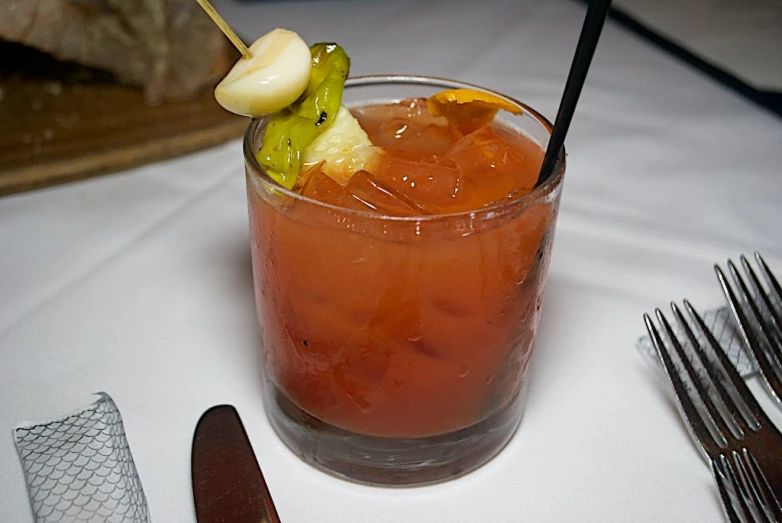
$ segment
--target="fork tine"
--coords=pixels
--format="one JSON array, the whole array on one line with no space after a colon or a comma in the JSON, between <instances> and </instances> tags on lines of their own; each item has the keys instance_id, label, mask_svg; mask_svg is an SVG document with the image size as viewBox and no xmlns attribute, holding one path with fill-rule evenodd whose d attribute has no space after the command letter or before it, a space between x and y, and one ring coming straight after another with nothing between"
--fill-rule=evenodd
<instances>
[{"instance_id":1,"label":"fork tine","mask_svg":"<svg viewBox=\"0 0 782 523\"><path fill-rule=\"evenodd\" d=\"M710 411L706 411L707 420L701 413L693 401L682 379L660 334L648 314L644 314L644 318L649 335L674 389L679 406L691 435L704 456L708 459L707 444L712 441L722 448L727 448L727 443L725 437L718 428ZM685 367L690 367L687 371L690 378L693 383L700 385L699 380L693 376L694 372L688 359L683 357L683 352L679 343L663 314L659 308L654 310L658 319L666 330L672 343Z\"/></svg>"},{"instance_id":2,"label":"fork tine","mask_svg":"<svg viewBox=\"0 0 782 523\"><path fill-rule=\"evenodd\" d=\"M671 303L671 307L679 325L689 340L697 358L706 372L708 379L723 405L727 408L731 415L729 420L719 413L717 408L712 401L707 401L708 393L700 379L694 380L695 386L709 413L715 421L720 420L724 421L724 426L717 425L722 432L723 427L731 432L738 439L743 439L744 431L735 418L739 409L734 400L729 397L727 392L721 385L721 378L716 375L716 371L711 361L706 355L701 345L681 311L675 303ZM688 374L692 377L698 375L684 354L680 351L679 355L682 359ZM691 304L687 310L691 313ZM690 302L685 301L685 307Z\"/></svg>"},{"instance_id":3,"label":"fork tine","mask_svg":"<svg viewBox=\"0 0 782 523\"><path fill-rule=\"evenodd\" d=\"M771 288L768 292L764 291L758 278L744 255L741 255L741 264L744 268L744 272L749 278L755 293L755 298L760 297L768 314L767 318L761 314L758 319L769 342L775 348L777 360L779 358L781 349L780 344L782 341L782 320L774 307L771 303ZM774 275L769 272L770 277L774 279ZM770 288L773 285L769 284Z\"/></svg>"},{"instance_id":4,"label":"fork tine","mask_svg":"<svg viewBox=\"0 0 782 523\"><path fill-rule=\"evenodd\" d=\"M765 376L774 376L773 370L762 348L753 328L743 310L736 295L728 282L726 277L721 268L715 264L715 271L733 316L744 339L745 345L749 350L753 358ZM746 403L760 420L760 416L765 416L753 399L753 403ZM738 389L745 401L750 395L747 388L740 379L735 380L734 385L741 381L744 390Z\"/></svg>"},{"instance_id":5,"label":"fork tine","mask_svg":"<svg viewBox=\"0 0 782 523\"><path fill-rule=\"evenodd\" d=\"M760 426L759 422L766 419L764 413L738 372L728 358L700 315L688 300L684 300L684 305L689 315L697 325L709 344L712 353L718 360L725 376L738 394L744 405L738 405L734 401L725 404L729 409L731 404L744 414L743 418L751 430L757 430ZM714 374L710 374L714 385L722 398L728 395L723 379L714 379ZM715 371L711 363L704 363L708 370ZM738 424L738 419L734 419Z\"/></svg>"},{"instance_id":6,"label":"fork tine","mask_svg":"<svg viewBox=\"0 0 782 523\"><path fill-rule=\"evenodd\" d=\"M769 516L759 495L754 478L750 477L745 465L743 457L740 453L733 451L732 456L744 493L747 497L749 503L757 516L759 523L776 523L768 518Z\"/></svg>"},{"instance_id":7,"label":"fork tine","mask_svg":"<svg viewBox=\"0 0 782 523\"><path fill-rule=\"evenodd\" d=\"M757 523L747 502L747 495L740 481L734 471L733 466L725 455L720 455L720 463L727 479L735 496L733 504L735 510L735 505L737 502L743 519L751 523Z\"/></svg>"},{"instance_id":8,"label":"fork tine","mask_svg":"<svg viewBox=\"0 0 782 523\"><path fill-rule=\"evenodd\" d=\"M776 323L776 314L767 295L763 290L757 277L743 254L740 258L742 265L752 284L756 292L754 299L750 292L748 287L742 278L732 261L728 260L728 266L734 280L738 285L744 301L749 307L769 346L777 351L777 332L779 329ZM759 309L757 296L760 296L765 306L771 313L770 319L771 324Z\"/></svg>"},{"instance_id":9,"label":"fork tine","mask_svg":"<svg viewBox=\"0 0 782 523\"><path fill-rule=\"evenodd\" d=\"M762 465L771 467L767 481L758 462L745 446L753 441L765 441L766 433L780 437L703 320L688 300L683 301L689 316L689 322L674 302L670 305L686 339L676 333L661 310L655 308L656 323L648 313L643 315L647 330L675 393L678 408L687 428L697 447L710 463L719 491L725 514L731 523L782 523L777 486L778 472L775 468L776 459L761 461ZM683 345L688 340L692 346L693 360L689 358ZM690 324L695 323L703 335L699 340ZM732 453L735 465L725 457L729 449L734 449ZM673 351L679 361L674 363Z\"/></svg>"},{"instance_id":10,"label":"fork tine","mask_svg":"<svg viewBox=\"0 0 782 523\"><path fill-rule=\"evenodd\" d=\"M748 450L744 448L745 460L750 473L755 478L755 484L761 496L765 501L766 506L777 522L782 522L782 508L779 501L774 494L765 475L760 468L753 454Z\"/></svg>"},{"instance_id":11,"label":"fork tine","mask_svg":"<svg viewBox=\"0 0 782 523\"><path fill-rule=\"evenodd\" d=\"M730 523L743 523L739 517L733 505L733 501L730 496L725 482L730 481L720 468L715 460L710 460L711 469L716 482L722 503L723 510L727 518ZM735 483L732 486L734 492L736 492L738 497L737 489Z\"/></svg>"},{"instance_id":12,"label":"fork tine","mask_svg":"<svg viewBox=\"0 0 782 523\"><path fill-rule=\"evenodd\" d=\"M715 270L722 289L745 343L754 361L761 371L764 384L772 397L778 402L782 402L782 397L777 391L782 391L782 384L778 378L774 368L778 362L771 360L759 338L755 328L746 315L740 302L720 267L715 264ZM733 264L729 260L728 265L732 275L743 293L743 298L748 301L755 316L763 324L759 311L749 296L748 290ZM757 415L759 408L754 409Z\"/></svg>"},{"instance_id":13,"label":"fork tine","mask_svg":"<svg viewBox=\"0 0 782 523\"><path fill-rule=\"evenodd\" d=\"M760 266L763 270L764 276L769 286L769 290L774 292L778 301L779 301L782 306L782 288L774 275L759 252L755 252L755 257Z\"/></svg>"}]
</instances>

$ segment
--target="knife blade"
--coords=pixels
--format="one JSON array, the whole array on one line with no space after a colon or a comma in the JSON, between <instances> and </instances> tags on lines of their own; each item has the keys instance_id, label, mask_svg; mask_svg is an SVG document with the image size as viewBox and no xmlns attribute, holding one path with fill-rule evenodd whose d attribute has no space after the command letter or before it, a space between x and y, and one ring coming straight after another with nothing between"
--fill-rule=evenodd
<instances>
[{"instance_id":1,"label":"knife blade","mask_svg":"<svg viewBox=\"0 0 782 523\"><path fill-rule=\"evenodd\" d=\"M194 501L198 523L276 523L280 522L270 494L238 412L232 405L218 405L207 410L198 421L193 440L191 461Z\"/></svg>"}]
</instances>

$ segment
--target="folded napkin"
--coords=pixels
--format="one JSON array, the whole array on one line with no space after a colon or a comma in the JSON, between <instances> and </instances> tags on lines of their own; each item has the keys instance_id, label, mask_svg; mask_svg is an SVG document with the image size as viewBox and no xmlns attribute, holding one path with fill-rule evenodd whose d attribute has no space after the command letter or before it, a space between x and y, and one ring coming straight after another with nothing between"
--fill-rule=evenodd
<instances>
[{"instance_id":1,"label":"folded napkin","mask_svg":"<svg viewBox=\"0 0 782 523\"><path fill-rule=\"evenodd\" d=\"M108 394L101 392L96 402L81 410L60 419L16 427L14 433L16 448L22 463L35 519L39 523L91 522L98 523L147 523L149 519L147 503L128 444L119 410Z\"/></svg>"}]
</instances>

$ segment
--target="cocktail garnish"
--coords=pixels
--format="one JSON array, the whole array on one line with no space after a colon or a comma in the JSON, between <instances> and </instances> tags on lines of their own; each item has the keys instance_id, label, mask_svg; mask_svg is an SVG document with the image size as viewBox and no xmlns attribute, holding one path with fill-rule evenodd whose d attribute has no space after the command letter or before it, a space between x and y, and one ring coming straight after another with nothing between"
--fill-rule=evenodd
<instances>
[{"instance_id":1,"label":"cocktail garnish","mask_svg":"<svg viewBox=\"0 0 782 523\"><path fill-rule=\"evenodd\" d=\"M342 185L346 185L353 174L363 169L372 170L373 161L378 157L377 148L373 147L372 143L369 138L356 119L346 107L341 106L334 121L305 149L303 159L305 168L312 165L325 161L323 172Z\"/></svg>"},{"instance_id":2,"label":"cocktail garnish","mask_svg":"<svg viewBox=\"0 0 782 523\"><path fill-rule=\"evenodd\" d=\"M468 134L491 122L500 109L510 112L517 115L523 113L519 107L505 99L487 92L468 89L453 89L439 92L427 98L427 106L431 114L435 116L443 116L462 133Z\"/></svg>"},{"instance_id":3,"label":"cocktail garnish","mask_svg":"<svg viewBox=\"0 0 782 523\"><path fill-rule=\"evenodd\" d=\"M217 102L227 110L236 114L256 118L277 112L297 100L309 85L312 65L311 53L307 45L296 32L277 28L259 38L248 48L222 17L217 12L208 0L198 0L199 4L239 51L243 55L215 88L214 95Z\"/></svg>"},{"instance_id":4,"label":"cocktail garnish","mask_svg":"<svg viewBox=\"0 0 782 523\"><path fill-rule=\"evenodd\" d=\"M262 144L255 157L269 176L288 189L294 188L303 170L318 164L321 172L344 186L355 172L372 170L383 155L382 149L375 147L358 121L342 103L344 87L350 69L350 60L344 49L335 43L318 43L307 49L306 43L294 32L278 28L258 39L248 49L206 0L197 0L243 54L244 58L240 59L215 89L215 97L222 106L231 112L256 118L269 115ZM427 108L434 117L442 116L461 133L468 134L491 122L500 109L521 115L521 108L504 98L484 91L468 89L452 89L437 93L426 100Z\"/></svg>"},{"instance_id":5,"label":"cocktail garnish","mask_svg":"<svg viewBox=\"0 0 782 523\"><path fill-rule=\"evenodd\" d=\"M228 74L215 88L215 99L226 109L234 113L255 118L274 113L294 103L302 94L309 84L312 65L309 48L299 35L292 31L277 28L271 31L254 42L250 47L252 57L239 59Z\"/></svg>"},{"instance_id":6,"label":"cocktail garnish","mask_svg":"<svg viewBox=\"0 0 782 523\"><path fill-rule=\"evenodd\" d=\"M348 75L350 64L349 57L339 45L332 43L321 43L311 46L312 70L306 90L293 104L272 115L268 123L262 146L255 157L270 176L286 188L292 188L295 184L302 166L304 151L336 118L341 106L344 83Z\"/></svg>"}]
</instances>

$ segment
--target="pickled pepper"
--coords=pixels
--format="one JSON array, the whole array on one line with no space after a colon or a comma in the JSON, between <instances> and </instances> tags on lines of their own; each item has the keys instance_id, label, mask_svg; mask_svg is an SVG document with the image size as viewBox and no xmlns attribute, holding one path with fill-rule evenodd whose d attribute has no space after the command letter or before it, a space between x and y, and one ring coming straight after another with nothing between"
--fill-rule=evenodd
<instances>
[{"instance_id":1,"label":"pickled pepper","mask_svg":"<svg viewBox=\"0 0 782 523\"><path fill-rule=\"evenodd\" d=\"M312 58L312 71L309 83L304 93L295 103L271 116L268 123L262 145L256 156L259 163L273 179L290 190L295 184L301 169L303 153L307 147L334 119L341 105L345 81L349 72L350 60L343 48L334 43L319 43L310 47Z\"/></svg>"}]
</instances>

